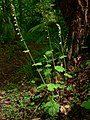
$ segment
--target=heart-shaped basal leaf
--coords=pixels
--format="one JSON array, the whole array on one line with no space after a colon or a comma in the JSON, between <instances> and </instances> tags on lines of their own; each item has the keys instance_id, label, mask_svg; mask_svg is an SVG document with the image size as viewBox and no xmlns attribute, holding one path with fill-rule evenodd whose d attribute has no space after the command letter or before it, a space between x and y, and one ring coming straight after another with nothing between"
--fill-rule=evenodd
<instances>
[{"instance_id":1,"label":"heart-shaped basal leaf","mask_svg":"<svg viewBox=\"0 0 90 120\"><path fill-rule=\"evenodd\" d=\"M45 110L50 114L48 115L54 116L58 113L56 112L59 112L59 107L61 106L54 101L55 100L51 100L44 105Z\"/></svg>"},{"instance_id":2,"label":"heart-shaped basal leaf","mask_svg":"<svg viewBox=\"0 0 90 120\"><path fill-rule=\"evenodd\" d=\"M55 66L55 70L59 72L64 72L65 70L66 69L61 66Z\"/></svg>"},{"instance_id":3,"label":"heart-shaped basal leaf","mask_svg":"<svg viewBox=\"0 0 90 120\"><path fill-rule=\"evenodd\" d=\"M81 107L83 107L87 109L90 109L90 99L88 99L88 100L83 102L81 105Z\"/></svg>"},{"instance_id":4,"label":"heart-shaped basal leaf","mask_svg":"<svg viewBox=\"0 0 90 120\"><path fill-rule=\"evenodd\" d=\"M51 57L53 54L53 50L49 50L51 51L46 51L45 55L48 57Z\"/></svg>"}]
</instances>

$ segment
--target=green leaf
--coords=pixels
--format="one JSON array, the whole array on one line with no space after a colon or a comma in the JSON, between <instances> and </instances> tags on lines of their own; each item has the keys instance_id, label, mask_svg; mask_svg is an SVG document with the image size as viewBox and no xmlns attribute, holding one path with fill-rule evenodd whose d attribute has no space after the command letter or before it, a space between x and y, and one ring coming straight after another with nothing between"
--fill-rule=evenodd
<instances>
[{"instance_id":1,"label":"green leaf","mask_svg":"<svg viewBox=\"0 0 90 120\"><path fill-rule=\"evenodd\" d=\"M28 32L32 31L32 32L36 30L41 27L44 27L44 23L40 23L42 24L37 25L29 30Z\"/></svg>"},{"instance_id":2,"label":"green leaf","mask_svg":"<svg viewBox=\"0 0 90 120\"><path fill-rule=\"evenodd\" d=\"M29 50L24 50L23 52L25 53L29 53Z\"/></svg>"},{"instance_id":3,"label":"green leaf","mask_svg":"<svg viewBox=\"0 0 90 120\"><path fill-rule=\"evenodd\" d=\"M24 99L26 101L30 100L30 96L25 96Z\"/></svg>"},{"instance_id":4,"label":"green leaf","mask_svg":"<svg viewBox=\"0 0 90 120\"><path fill-rule=\"evenodd\" d=\"M33 80L30 82L34 84L35 82L35 80Z\"/></svg>"},{"instance_id":5,"label":"green leaf","mask_svg":"<svg viewBox=\"0 0 90 120\"><path fill-rule=\"evenodd\" d=\"M44 69L39 68L41 69L37 69L38 72L40 72Z\"/></svg>"},{"instance_id":6,"label":"green leaf","mask_svg":"<svg viewBox=\"0 0 90 120\"><path fill-rule=\"evenodd\" d=\"M73 90L73 87L72 86L68 86L67 89L68 90Z\"/></svg>"},{"instance_id":7,"label":"green leaf","mask_svg":"<svg viewBox=\"0 0 90 120\"><path fill-rule=\"evenodd\" d=\"M69 78L73 78L72 77L70 74L66 73L64 73L64 76Z\"/></svg>"},{"instance_id":8,"label":"green leaf","mask_svg":"<svg viewBox=\"0 0 90 120\"><path fill-rule=\"evenodd\" d=\"M42 65L41 61L40 63L36 63L31 66L41 66Z\"/></svg>"},{"instance_id":9,"label":"green leaf","mask_svg":"<svg viewBox=\"0 0 90 120\"><path fill-rule=\"evenodd\" d=\"M53 100L51 100L44 105L45 110L49 113L49 115L54 116L58 113L56 112L59 112L59 106L60 108L59 104L58 104Z\"/></svg>"},{"instance_id":10,"label":"green leaf","mask_svg":"<svg viewBox=\"0 0 90 120\"><path fill-rule=\"evenodd\" d=\"M63 89L65 88L65 85L60 85L60 88Z\"/></svg>"},{"instance_id":11,"label":"green leaf","mask_svg":"<svg viewBox=\"0 0 90 120\"><path fill-rule=\"evenodd\" d=\"M44 84L42 84L36 88L38 89L36 90L42 90L48 85Z\"/></svg>"},{"instance_id":12,"label":"green leaf","mask_svg":"<svg viewBox=\"0 0 90 120\"><path fill-rule=\"evenodd\" d=\"M60 87L60 84L54 84L50 83L52 84L47 84L48 90L50 91L54 91L54 89L58 89L56 88Z\"/></svg>"},{"instance_id":13,"label":"green leaf","mask_svg":"<svg viewBox=\"0 0 90 120\"><path fill-rule=\"evenodd\" d=\"M48 64L44 67L48 67L47 68L52 66L50 65L52 64Z\"/></svg>"},{"instance_id":14,"label":"green leaf","mask_svg":"<svg viewBox=\"0 0 90 120\"><path fill-rule=\"evenodd\" d=\"M87 60L86 63L86 65L90 66L90 60Z\"/></svg>"},{"instance_id":15,"label":"green leaf","mask_svg":"<svg viewBox=\"0 0 90 120\"><path fill-rule=\"evenodd\" d=\"M55 66L55 70L57 70L59 72L64 72L65 70L66 69L61 66Z\"/></svg>"},{"instance_id":16,"label":"green leaf","mask_svg":"<svg viewBox=\"0 0 90 120\"><path fill-rule=\"evenodd\" d=\"M45 70L44 73L45 77L46 77L51 74L51 70L53 69L49 69L49 68Z\"/></svg>"},{"instance_id":17,"label":"green leaf","mask_svg":"<svg viewBox=\"0 0 90 120\"><path fill-rule=\"evenodd\" d=\"M31 102L31 106L35 105L35 103L33 102Z\"/></svg>"},{"instance_id":18,"label":"green leaf","mask_svg":"<svg viewBox=\"0 0 90 120\"><path fill-rule=\"evenodd\" d=\"M48 57L50 57L54 54L53 53L52 51L54 50L49 50L51 51L46 51L45 55Z\"/></svg>"},{"instance_id":19,"label":"green leaf","mask_svg":"<svg viewBox=\"0 0 90 120\"><path fill-rule=\"evenodd\" d=\"M63 55L59 58L61 59L63 59L68 56L65 55Z\"/></svg>"},{"instance_id":20,"label":"green leaf","mask_svg":"<svg viewBox=\"0 0 90 120\"><path fill-rule=\"evenodd\" d=\"M56 5L54 4L49 5L52 7Z\"/></svg>"},{"instance_id":21,"label":"green leaf","mask_svg":"<svg viewBox=\"0 0 90 120\"><path fill-rule=\"evenodd\" d=\"M81 105L81 107L83 107L87 109L90 109L90 99L88 99L88 100L83 102Z\"/></svg>"}]
</instances>

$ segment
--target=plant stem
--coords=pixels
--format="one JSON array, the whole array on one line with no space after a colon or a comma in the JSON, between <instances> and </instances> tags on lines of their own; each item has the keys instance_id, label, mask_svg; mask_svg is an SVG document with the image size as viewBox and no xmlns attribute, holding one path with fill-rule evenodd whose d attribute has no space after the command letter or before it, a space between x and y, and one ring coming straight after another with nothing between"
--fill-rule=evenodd
<instances>
[{"instance_id":1,"label":"plant stem","mask_svg":"<svg viewBox=\"0 0 90 120\"><path fill-rule=\"evenodd\" d=\"M59 43L61 46L61 50L63 56L64 54L63 48L64 50L63 42L61 34L61 29L60 25L56 23L57 26L59 31L58 35L60 40L60 43ZM64 65L65 69L66 69L66 61L64 57L64 63L63 61Z\"/></svg>"},{"instance_id":2,"label":"plant stem","mask_svg":"<svg viewBox=\"0 0 90 120\"><path fill-rule=\"evenodd\" d=\"M15 9L14 5L11 3L12 13L11 14L13 18L13 14L15 19L14 20L15 24L13 25L17 27L16 29L18 29L18 32L19 36L25 47L28 52L29 55L34 65L35 63L35 62L31 53L24 39L20 30L16 16ZM41 74L37 67L36 68L41 79L44 84L45 84L45 82L42 75Z\"/></svg>"},{"instance_id":3,"label":"plant stem","mask_svg":"<svg viewBox=\"0 0 90 120\"><path fill-rule=\"evenodd\" d=\"M48 25L47 27L48 36L50 47L50 49L53 50L52 47L50 36L49 30L48 29ZM52 53L53 66L55 67L54 56Z\"/></svg>"},{"instance_id":4,"label":"plant stem","mask_svg":"<svg viewBox=\"0 0 90 120\"><path fill-rule=\"evenodd\" d=\"M23 40L24 45L27 51L30 51L28 53L33 63L34 65L35 63L35 62L31 53L30 50L29 50L27 45L25 41ZM45 85L45 82L40 72L37 67L36 65L36 68L38 72L38 73L42 80Z\"/></svg>"}]
</instances>

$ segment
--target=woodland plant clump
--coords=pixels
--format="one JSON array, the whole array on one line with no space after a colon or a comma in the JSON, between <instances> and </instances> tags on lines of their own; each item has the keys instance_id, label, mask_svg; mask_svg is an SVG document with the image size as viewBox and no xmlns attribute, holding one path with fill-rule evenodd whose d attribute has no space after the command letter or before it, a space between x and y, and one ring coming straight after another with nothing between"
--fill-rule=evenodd
<instances>
[{"instance_id":1,"label":"woodland plant clump","mask_svg":"<svg viewBox=\"0 0 90 120\"><path fill-rule=\"evenodd\" d=\"M78 97L77 94L78 89L75 88L77 83L73 82L74 78L74 74L67 72L67 70L68 69L64 68L65 64L65 59L67 56L65 55L59 56L57 63L55 58L54 55L54 50L48 50L48 52L47 50L43 56L43 60L42 58L39 62L35 62L35 61L31 55L33 63L32 66L39 74L41 78L31 80L29 83L29 86L26 93L25 89L23 92L22 92L16 95L16 92L14 92L14 88L13 90L7 92L11 92L12 100L9 95L9 98L12 101L9 103L9 107L8 105L5 106L3 110L7 117L10 117L15 119L20 118L22 119L24 116L24 119L31 119L35 116L39 116L40 118L45 119L53 117L55 119L59 117L60 117L61 113L65 115L67 117L72 108L75 102L79 103L80 101L79 95ZM89 99L87 101L83 102L81 106L86 108L87 109L88 109ZM29 53L30 56L31 54L28 48L27 50L23 51L26 53ZM13 105L14 103L14 107L10 107ZM14 99L15 95L17 97ZM85 63L88 64L89 62ZM52 47L51 45L50 49ZM15 91L17 91L16 88ZM51 41L50 42L51 44Z\"/></svg>"},{"instance_id":2,"label":"woodland plant clump","mask_svg":"<svg viewBox=\"0 0 90 120\"><path fill-rule=\"evenodd\" d=\"M20 70L22 70L20 72L27 75L29 80L26 80L26 76L24 79L24 83L23 80L20 81L21 85L19 88L17 84L12 84L12 83L6 86L7 87L6 91L7 91L3 100L6 103L3 107L3 111L6 116L7 120L8 118L16 120L18 119L29 120L35 118L56 120L54 119L69 119L69 115L73 108L75 104L80 104L78 105L86 109L90 109L90 100L88 96L89 96L89 82L87 79L86 81L82 79L83 74L78 74L78 71L82 72L84 66L90 66L90 62L89 60L83 65L80 61L81 57L77 57L77 58L73 60L73 64L75 64L75 66L67 62L68 60L68 43L67 45L68 37L68 31L66 28L62 15L60 11L56 12L53 8L54 6L51 0L47 0L34 1L31 0L30 3L31 7L28 3L24 4L25 2L26 1L21 2L19 1L19 6L20 7L16 6L16 8L19 14L17 17L15 13L16 12L14 6L11 12L13 13L12 16L14 21L13 22L15 29L16 34L19 36L20 41L24 46L25 49L22 51L28 56L27 59L28 64L23 66ZM44 44L44 38L47 45L48 46L43 52L44 54L37 58L33 57L32 52L29 48L28 45L28 41L23 39L23 35L24 36L29 40L28 38L36 39L37 37L37 43L43 42ZM60 13L61 16L62 17L58 19L57 13L58 14ZM30 78L30 73L31 75L33 71L33 78ZM31 29L28 25L29 22L32 27ZM32 20L36 21L34 22L36 23L32 24ZM20 28L23 28L22 32L20 32ZM26 25L25 21L28 21ZM38 13L40 17L37 16ZM55 29L52 28L53 25ZM88 91L84 92L83 91L87 90ZM25 34L26 32L27 30L27 34ZM18 5L17 3L15 4ZM58 21L61 20L60 22ZM7 33L7 28L6 31Z\"/></svg>"}]
</instances>

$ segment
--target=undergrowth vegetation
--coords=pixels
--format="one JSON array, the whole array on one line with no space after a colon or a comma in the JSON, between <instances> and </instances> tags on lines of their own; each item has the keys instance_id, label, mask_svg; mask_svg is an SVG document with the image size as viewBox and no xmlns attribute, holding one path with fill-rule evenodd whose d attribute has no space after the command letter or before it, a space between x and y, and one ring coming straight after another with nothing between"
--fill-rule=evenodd
<instances>
[{"instance_id":1,"label":"undergrowth vegetation","mask_svg":"<svg viewBox=\"0 0 90 120\"><path fill-rule=\"evenodd\" d=\"M6 3L0 2L0 9L1 7L0 14L0 41L2 49L0 49L0 54L3 53L3 46L6 45L10 46L10 49L6 50L7 52L8 59L11 63L11 58L13 61L13 56L17 63L21 54L20 54L18 58L16 52L22 52L23 57L25 57L25 62L17 66L15 71L14 76L9 79L4 86L1 92L2 98L2 103L3 105L2 110L6 119L19 120L64 120L72 119L73 114L71 113L76 111L72 110L75 106L79 106L81 110L82 109L90 110L90 90L89 79L87 75L90 73L86 70L90 67L90 59L88 58L82 60L82 56L78 55L77 57L73 56L73 60L70 62L69 57L70 38L68 37L69 33L69 29L66 25L64 18L60 10L55 8L54 0L30 0L24 1L13 0L13 2L9 1ZM2 6L6 5L7 10ZM13 44L18 47L14 48ZM8 8L12 6L12 9ZM13 15L13 20L12 18Z\"/></svg>"}]
</instances>

